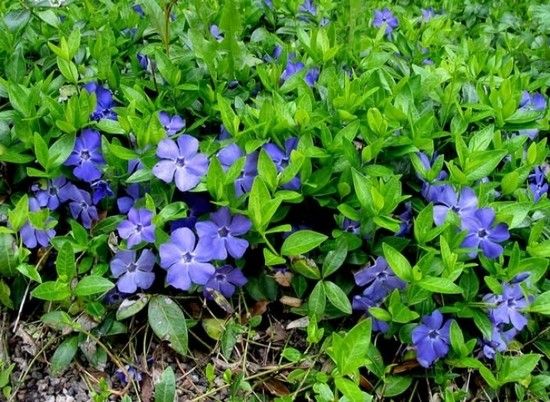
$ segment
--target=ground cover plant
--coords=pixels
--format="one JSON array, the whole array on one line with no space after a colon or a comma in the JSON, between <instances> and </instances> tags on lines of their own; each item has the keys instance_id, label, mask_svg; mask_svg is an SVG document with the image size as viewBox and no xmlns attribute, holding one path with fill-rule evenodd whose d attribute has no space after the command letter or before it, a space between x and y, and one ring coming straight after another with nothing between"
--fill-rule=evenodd
<instances>
[{"instance_id":1,"label":"ground cover plant","mask_svg":"<svg viewBox=\"0 0 550 402\"><path fill-rule=\"evenodd\" d=\"M550 216L548 155L550 63L550 6L541 2L264 0L163 0L109 1L24 0L0 3L0 392L5 400L49 400L45 390L33 391L28 385L35 366L51 377L81 379L86 383L85 398L96 401L263 400L369 401L374 400L548 400L550 339L550 284L547 273L550 256Z\"/></svg>"}]
</instances>

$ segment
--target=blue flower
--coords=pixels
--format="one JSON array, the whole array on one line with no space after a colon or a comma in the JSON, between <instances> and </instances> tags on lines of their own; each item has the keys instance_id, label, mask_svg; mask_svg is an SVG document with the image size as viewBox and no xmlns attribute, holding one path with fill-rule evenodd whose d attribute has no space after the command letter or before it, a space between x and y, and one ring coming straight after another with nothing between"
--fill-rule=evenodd
<instances>
[{"instance_id":1,"label":"blue flower","mask_svg":"<svg viewBox=\"0 0 550 402\"><path fill-rule=\"evenodd\" d=\"M211 299L212 297L211 292L213 290L221 293L224 297L229 298L235 293L236 287L242 287L247 283L247 279L240 270L229 265L226 265L217 269L206 283L204 286L204 294L206 298Z\"/></svg>"},{"instance_id":2,"label":"blue flower","mask_svg":"<svg viewBox=\"0 0 550 402\"><path fill-rule=\"evenodd\" d=\"M110 187L107 181L101 179L95 181L91 184L92 194L92 200L94 204L98 204L103 198L109 197L113 195L113 192Z\"/></svg>"},{"instance_id":3,"label":"blue flower","mask_svg":"<svg viewBox=\"0 0 550 402\"><path fill-rule=\"evenodd\" d=\"M117 227L118 232L121 238L126 239L128 247L131 248L139 244L143 241L149 243L153 243L155 240L155 226L152 222L153 215L151 211L143 208L137 209L132 207L128 213L128 219L121 222Z\"/></svg>"},{"instance_id":4,"label":"blue flower","mask_svg":"<svg viewBox=\"0 0 550 402\"><path fill-rule=\"evenodd\" d=\"M235 181L235 193L237 197L239 197L246 193L250 192L254 179L257 175L258 152L252 152L246 156L244 168L240 175ZM244 156L244 153L238 145L234 144L230 144L220 150L217 156L224 171L226 171L239 159Z\"/></svg>"},{"instance_id":5,"label":"blue flower","mask_svg":"<svg viewBox=\"0 0 550 402\"><path fill-rule=\"evenodd\" d=\"M61 203L68 201L73 190L74 185L63 176L61 176L47 182L46 188L42 188L37 184L33 185L32 189L35 193L36 200L37 200L40 207L46 207L52 211L57 209Z\"/></svg>"},{"instance_id":6,"label":"blue flower","mask_svg":"<svg viewBox=\"0 0 550 402\"><path fill-rule=\"evenodd\" d=\"M98 221L98 213L96 207L93 205L91 197L89 193L74 186L70 196L69 209L72 215L75 219L79 218L85 228L90 229L93 221Z\"/></svg>"},{"instance_id":7,"label":"blue flower","mask_svg":"<svg viewBox=\"0 0 550 402\"><path fill-rule=\"evenodd\" d=\"M210 26L210 32L211 36L215 38L218 42L220 42L224 39L223 35L221 31L217 25L214 24Z\"/></svg>"},{"instance_id":8,"label":"blue flower","mask_svg":"<svg viewBox=\"0 0 550 402\"><path fill-rule=\"evenodd\" d=\"M180 228L171 233L170 241L161 245L160 248L161 267L167 270L166 283L180 290L188 290L193 283L201 285L205 285L211 278L215 271L214 266L208 262L212 260L209 248L204 242L196 242L196 237L190 229L186 228Z\"/></svg>"},{"instance_id":9,"label":"blue flower","mask_svg":"<svg viewBox=\"0 0 550 402\"><path fill-rule=\"evenodd\" d=\"M95 82L90 82L84 86L84 89L90 93L94 93L96 97L96 104L94 112L90 116L92 120L98 121L104 119L117 120L117 115L112 109L115 105L111 91Z\"/></svg>"},{"instance_id":10,"label":"blue flower","mask_svg":"<svg viewBox=\"0 0 550 402\"><path fill-rule=\"evenodd\" d=\"M543 170L540 166L536 166L534 171L529 177L529 188L532 195L535 203L539 201L544 195L548 194L549 189L549 185Z\"/></svg>"},{"instance_id":11,"label":"blue flower","mask_svg":"<svg viewBox=\"0 0 550 402\"><path fill-rule=\"evenodd\" d=\"M375 28L379 28L384 25L386 26L385 33L388 35L392 33L394 29L398 27L398 21L394 14L387 8L380 10L376 10L374 14L373 25Z\"/></svg>"},{"instance_id":12,"label":"blue flower","mask_svg":"<svg viewBox=\"0 0 550 402\"><path fill-rule=\"evenodd\" d=\"M288 165L290 160L290 156L293 150L297 148L298 143L298 139L295 137L291 137L285 141L284 150L275 144L271 143L265 144L264 147L265 150L270 157L274 163L276 167L278 172L282 172ZM296 176L289 182L283 185L283 188L290 190L296 190L300 189L301 185L300 177Z\"/></svg>"},{"instance_id":13,"label":"blue flower","mask_svg":"<svg viewBox=\"0 0 550 402\"><path fill-rule=\"evenodd\" d=\"M462 218L471 214L476 211L478 202L474 191L468 187L462 189L459 196L450 185L438 186L432 193L434 205L433 210L433 218L436 225L441 225L445 222L448 212L452 211L458 214Z\"/></svg>"},{"instance_id":14,"label":"blue flower","mask_svg":"<svg viewBox=\"0 0 550 402\"><path fill-rule=\"evenodd\" d=\"M510 324L519 331L523 329L527 324L527 319L522 313L529 305L531 300L525 296L521 287L519 284L505 284L503 287L502 294L498 295L492 294L486 295L483 300L491 305L489 312L489 316L491 320L495 325L506 324Z\"/></svg>"},{"instance_id":15,"label":"blue flower","mask_svg":"<svg viewBox=\"0 0 550 402\"><path fill-rule=\"evenodd\" d=\"M395 289L403 289L405 286L405 282L398 278L383 257L377 257L374 264L366 266L354 274L355 283L359 286L365 287L363 294L372 298L374 303L379 301L386 297L389 293Z\"/></svg>"},{"instance_id":16,"label":"blue flower","mask_svg":"<svg viewBox=\"0 0 550 402\"><path fill-rule=\"evenodd\" d=\"M499 244L508 239L510 236L507 225L503 223L495 225L495 213L493 209L489 208L482 208L467 216L463 217L462 222L462 229L469 231L460 247L474 249L469 257L475 257L478 253L478 249L481 249L485 256L491 259L499 257L503 252L503 247Z\"/></svg>"},{"instance_id":17,"label":"blue flower","mask_svg":"<svg viewBox=\"0 0 550 402\"><path fill-rule=\"evenodd\" d=\"M421 366L428 368L437 360L446 356L449 352L450 338L450 320L443 322L443 316L439 310L435 310L432 314L423 317L420 324L413 329L412 334L412 340L417 352L417 360Z\"/></svg>"},{"instance_id":18,"label":"blue flower","mask_svg":"<svg viewBox=\"0 0 550 402\"><path fill-rule=\"evenodd\" d=\"M315 67L308 70L304 78L304 80L309 87L312 87L317 81L319 77L320 72L320 68Z\"/></svg>"},{"instance_id":19,"label":"blue flower","mask_svg":"<svg viewBox=\"0 0 550 402\"><path fill-rule=\"evenodd\" d=\"M180 131L185 128L186 124L185 119L177 115L171 116L165 112L159 112L159 119L166 132L168 136L172 136Z\"/></svg>"},{"instance_id":20,"label":"blue flower","mask_svg":"<svg viewBox=\"0 0 550 402\"><path fill-rule=\"evenodd\" d=\"M317 11L317 9L313 1L314 0L304 0L299 9L299 11L303 13L307 13L313 15L313 16L316 15Z\"/></svg>"},{"instance_id":21,"label":"blue flower","mask_svg":"<svg viewBox=\"0 0 550 402\"><path fill-rule=\"evenodd\" d=\"M296 55L291 54L288 58L286 66L280 78L281 78L282 81L286 81L294 75L303 70L305 66L302 62L294 60L295 56Z\"/></svg>"},{"instance_id":22,"label":"blue flower","mask_svg":"<svg viewBox=\"0 0 550 402\"><path fill-rule=\"evenodd\" d=\"M228 207L223 207L209 216L211 220L198 222L195 225L198 236L209 248L211 253L212 259L225 260L229 254L234 258L241 258L244 254L249 244L247 240L240 238L249 231L251 227L251 223L249 219L242 215L231 215Z\"/></svg>"},{"instance_id":23,"label":"blue flower","mask_svg":"<svg viewBox=\"0 0 550 402\"><path fill-rule=\"evenodd\" d=\"M175 181L176 187L183 192L191 189L197 186L208 169L208 160L206 155L198 152L199 144L197 139L188 135L182 135L175 141L168 139L162 140L158 145L156 155L161 159L153 168L153 174L164 182L169 183Z\"/></svg>"},{"instance_id":24,"label":"blue flower","mask_svg":"<svg viewBox=\"0 0 550 402\"><path fill-rule=\"evenodd\" d=\"M152 271L155 263L155 255L149 250L144 248L136 262L136 251L128 250L122 250L116 253L110 263L111 271L114 277L118 279L117 283L117 287L120 292L130 294L136 292L138 288L145 290L151 287L155 279L155 275Z\"/></svg>"},{"instance_id":25,"label":"blue flower","mask_svg":"<svg viewBox=\"0 0 550 402\"><path fill-rule=\"evenodd\" d=\"M28 248L34 248L39 245L45 247L49 245L51 238L55 237L56 231L51 226L50 223L54 220L51 218L47 218L46 227L50 226L49 228L36 228L29 220L21 227L20 232L22 243ZM35 212L40 210L40 206L38 200L32 197L31 197L28 204L30 212ZM1 251L6 253L6 250Z\"/></svg>"},{"instance_id":26,"label":"blue flower","mask_svg":"<svg viewBox=\"0 0 550 402\"><path fill-rule=\"evenodd\" d=\"M97 131L90 129L84 129L80 135L76 139L73 151L64 163L67 166L74 166L73 173L79 179L90 183L101 178L101 170L105 162L102 154L101 145L101 136Z\"/></svg>"}]
</instances>

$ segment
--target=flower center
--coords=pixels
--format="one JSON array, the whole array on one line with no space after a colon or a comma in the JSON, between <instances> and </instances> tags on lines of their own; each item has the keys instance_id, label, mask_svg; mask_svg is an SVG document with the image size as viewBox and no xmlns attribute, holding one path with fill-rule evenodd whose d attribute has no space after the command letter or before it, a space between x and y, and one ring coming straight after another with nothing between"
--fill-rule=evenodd
<instances>
[{"instance_id":1,"label":"flower center","mask_svg":"<svg viewBox=\"0 0 550 402\"><path fill-rule=\"evenodd\" d=\"M192 255L188 252L182 254L182 259L184 263L188 263L192 261Z\"/></svg>"},{"instance_id":2,"label":"flower center","mask_svg":"<svg viewBox=\"0 0 550 402\"><path fill-rule=\"evenodd\" d=\"M185 163L185 159L181 157L178 157L175 162L178 167L183 167Z\"/></svg>"},{"instance_id":3,"label":"flower center","mask_svg":"<svg viewBox=\"0 0 550 402\"><path fill-rule=\"evenodd\" d=\"M50 196L54 196L58 194L57 188L52 186L52 187L49 188L49 194Z\"/></svg>"},{"instance_id":4,"label":"flower center","mask_svg":"<svg viewBox=\"0 0 550 402\"><path fill-rule=\"evenodd\" d=\"M129 272L134 272L137 268L137 264L133 262L128 265L127 270Z\"/></svg>"},{"instance_id":5,"label":"flower center","mask_svg":"<svg viewBox=\"0 0 550 402\"><path fill-rule=\"evenodd\" d=\"M90 159L90 152L87 150L82 150L80 153L80 157L82 160L86 160Z\"/></svg>"},{"instance_id":6,"label":"flower center","mask_svg":"<svg viewBox=\"0 0 550 402\"><path fill-rule=\"evenodd\" d=\"M516 300L514 299L508 299L507 302L508 307L515 307L516 305Z\"/></svg>"},{"instance_id":7,"label":"flower center","mask_svg":"<svg viewBox=\"0 0 550 402\"><path fill-rule=\"evenodd\" d=\"M80 207L83 209L87 209L88 206L86 202L85 201L81 201L80 203Z\"/></svg>"},{"instance_id":8,"label":"flower center","mask_svg":"<svg viewBox=\"0 0 550 402\"><path fill-rule=\"evenodd\" d=\"M227 237L229 233L229 229L227 227L223 226L218 231L219 236L222 237Z\"/></svg>"},{"instance_id":9,"label":"flower center","mask_svg":"<svg viewBox=\"0 0 550 402\"><path fill-rule=\"evenodd\" d=\"M477 234L478 234L478 237L483 238L487 236L487 231L484 229L480 229Z\"/></svg>"},{"instance_id":10,"label":"flower center","mask_svg":"<svg viewBox=\"0 0 550 402\"><path fill-rule=\"evenodd\" d=\"M432 330L428 333L428 337L432 339L438 338L439 336L439 334L437 330Z\"/></svg>"},{"instance_id":11,"label":"flower center","mask_svg":"<svg viewBox=\"0 0 550 402\"><path fill-rule=\"evenodd\" d=\"M215 275L216 282L217 281L221 281L219 282L225 281L226 277L226 275L224 274L219 273Z\"/></svg>"},{"instance_id":12,"label":"flower center","mask_svg":"<svg viewBox=\"0 0 550 402\"><path fill-rule=\"evenodd\" d=\"M451 209L452 211L458 213L460 210L458 206L454 205L451 207Z\"/></svg>"},{"instance_id":13,"label":"flower center","mask_svg":"<svg viewBox=\"0 0 550 402\"><path fill-rule=\"evenodd\" d=\"M137 232L141 232L143 228L143 225L141 224L137 224L136 226L136 230Z\"/></svg>"}]
</instances>

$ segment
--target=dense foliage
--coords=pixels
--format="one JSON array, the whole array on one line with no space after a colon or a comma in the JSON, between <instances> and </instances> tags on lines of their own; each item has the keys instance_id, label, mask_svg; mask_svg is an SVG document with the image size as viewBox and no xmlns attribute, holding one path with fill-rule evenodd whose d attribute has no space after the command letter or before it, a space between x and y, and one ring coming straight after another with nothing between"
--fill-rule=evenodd
<instances>
[{"instance_id":1,"label":"dense foliage","mask_svg":"<svg viewBox=\"0 0 550 402\"><path fill-rule=\"evenodd\" d=\"M60 374L74 358L94 367L112 367L138 387L141 377L131 363L120 365L119 340L147 338L147 326L181 356L193 352L189 331L205 331L228 360L273 317L299 330L302 341L283 349L279 363L289 392L277 393L280 402L308 396L319 401L359 401L398 396L426 400L436 393L447 402L470 397L547 400L550 297L547 269L550 257L550 219L548 147L549 119L547 96L550 83L550 6L528 2L382 2L315 0L197 0L77 1L28 1L1 3L0 48L0 303L13 319L40 319L58 339L51 361L52 374ZM222 374L236 400L268 399L243 372ZM158 400L169 400L174 373L168 368L156 387ZM9 360L0 363L0 386L9 397ZM270 301L268 309L253 313L255 302ZM205 375L210 378L222 371L209 364Z\"/></svg>"}]
</instances>

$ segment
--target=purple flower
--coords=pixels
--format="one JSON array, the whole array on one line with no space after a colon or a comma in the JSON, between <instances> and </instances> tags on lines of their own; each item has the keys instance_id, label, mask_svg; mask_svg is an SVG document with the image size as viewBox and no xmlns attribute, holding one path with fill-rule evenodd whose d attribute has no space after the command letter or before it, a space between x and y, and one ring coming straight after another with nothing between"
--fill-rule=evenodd
<instances>
[{"instance_id":1,"label":"purple flower","mask_svg":"<svg viewBox=\"0 0 550 402\"><path fill-rule=\"evenodd\" d=\"M171 116L165 112L159 112L159 119L165 130L168 136L172 136L180 131L185 128L186 124L185 119L177 115Z\"/></svg>"},{"instance_id":2,"label":"purple flower","mask_svg":"<svg viewBox=\"0 0 550 402\"><path fill-rule=\"evenodd\" d=\"M433 209L434 221L436 225L440 225L444 223L447 217L448 212L452 211L458 214L462 218L474 212L477 208L477 198L474 191L471 188L465 187L461 191L459 196L449 184L444 186L439 186L436 190L432 192L434 199L432 200L435 204Z\"/></svg>"},{"instance_id":3,"label":"purple flower","mask_svg":"<svg viewBox=\"0 0 550 402\"><path fill-rule=\"evenodd\" d=\"M132 8L140 17L144 17L145 15L145 13L141 5L140 4L136 4L132 6Z\"/></svg>"},{"instance_id":4,"label":"purple flower","mask_svg":"<svg viewBox=\"0 0 550 402\"><path fill-rule=\"evenodd\" d=\"M401 220L400 229L396 232L395 236L405 236L409 234L412 228L413 215L412 206L410 202L405 203L403 212L397 217Z\"/></svg>"},{"instance_id":5,"label":"purple flower","mask_svg":"<svg viewBox=\"0 0 550 402\"><path fill-rule=\"evenodd\" d=\"M378 332L386 333L390 327L388 323L384 321L376 319L369 314L369 308L376 307L381 303L373 301L374 297L368 293L364 293L359 295L355 295L352 300L352 309L355 311L364 311L366 316L371 316L373 325L372 330Z\"/></svg>"},{"instance_id":6,"label":"purple flower","mask_svg":"<svg viewBox=\"0 0 550 402\"><path fill-rule=\"evenodd\" d=\"M288 58L286 66L280 77L282 81L286 81L287 80L294 75L301 71L305 67L303 63L299 61L295 61L294 58L295 57L292 53Z\"/></svg>"},{"instance_id":7,"label":"purple flower","mask_svg":"<svg viewBox=\"0 0 550 402\"><path fill-rule=\"evenodd\" d=\"M257 170L258 152L254 152L246 156L244 168L242 172L235 182L235 193L238 198L251 190L254 179L258 174ZM226 171L239 159L244 156L244 153L238 145L234 144L230 144L220 150L217 156L224 171Z\"/></svg>"},{"instance_id":8,"label":"purple flower","mask_svg":"<svg viewBox=\"0 0 550 402\"><path fill-rule=\"evenodd\" d=\"M52 211L57 209L61 203L68 201L73 190L74 185L63 176L48 181L47 186L44 190L38 184L32 185L32 190L35 191L35 196L40 207L46 207Z\"/></svg>"},{"instance_id":9,"label":"purple flower","mask_svg":"<svg viewBox=\"0 0 550 402\"><path fill-rule=\"evenodd\" d=\"M495 357L496 352L502 352L507 350L507 346L513 339L517 333L517 329L511 328L505 331L502 325L496 325L492 327L491 339L484 339L482 349L483 353L487 358L492 359Z\"/></svg>"},{"instance_id":10,"label":"purple flower","mask_svg":"<svg viewBox=\"0 0 550 402\"><path fill-rule=\"evenodd\" d=\"M396 276L383 257L377 257L374 264L366 266L354 274L355 283L359 286L365 286L363 293L363 295L371 297L374 304L386 297L389 293L395 289L402 289L406 286L404 282Z\"/></svg>"},{"instance_id":11,"label":"purple flower","mask_svg":"<svg viewBox=\"0 0 550 402\"><path fill-rule=\"evenodd\" d=\"M530 93L527 91L523 91L519 106L520 110L529 111L537 111L541 112L546 110L547 104L545 97L539 93Z\"/></svg>"},{"instance_id":12,"label":"purple flower","mask_svg":"<svg viewBox=\"0 0 550 402\"><path fill-rule=\"evenodd\" d=\"M73 218L78 219L79 217L84 227L90 229L92 222L98 220L98 213L96 207L93 205L91 197L89 193L83 190L74 187L70 197L69 208Z\"/></svg>"},{"instance_id":13,"label":"purple flower","mask_svg":"<svg viewBox=\"0 0 550 402\"><path fill-rule=\"evenodd\" d=\"M210 32L211 36L215 38L218 42L220 42L224 39L223 35L221 31L217 25L214 24L210 26Z\"/></svg>"},{"instance_id":14,"label":"purple flower","mask_svg":"<svg viewBox=\"0 0 550 402\"><path fill-rule=\"evenodd\" d=\"M139 170L144 168L144 166L140 159L134 159L128 161L128 173L131 174L132 174Z\"/></svg>"},{"instance_id":15,"label":"purple flower","mask_svg":"<svg viewBox=\"0 0 550 402\"><path fill-rule=\"evenodd\" d=\"M115 105L111 91L95 82L90 82L84 86L84 89L90 93L94 93L96 97L96 104L94 112L90 115L90 119L98 121L104 119L117 120L117 115L112 109Z\"/></svg>"},{"instance_id":16,"label":"purple flower","mask_svg":"<svg viewBox=\"0 0 550 402\"><path fill-rule=\"evenodd\" d=\"M136 251L128 250L123 250L116 253L110 263L111 272L114 278L118 278L117 287L120 292L130 294L136 292L138 288L145 290L151 287L155 278L154 272L152 272L155 261L155 255L149 250L144 248L136 262Z\"/></svg>"},{"instance_id":17,"label":"purple flower","mask_svg":"<svg viewBox=\"0 0 550 402\"><path fill-rule=\"evenodd\" d=\"M527 325L527 320L521 313L522 310L528 307L530 300L526 298L519 284L505 284L501 295L490 294L485 296L483 299L485 302L489 303L493 306L489 311L489 316L494 325L506 324L510 324L519 331Z\"/></svg>"},{"instance_id":18,"label":"purple flower","mask_svg":"<svg viewBox=\"0 0 550 402\"><path fill-rule=\"evenodd\" d=\"M529 188L533 196L533 199L535 203L539 201L544 195L548 193L549 189L549 185L547 181L546 182L546 177L543 170L540 166L536 166L534 171L529 177Z\"/></svg>"},{"instance_id":19,"label":"purple flower","mask_svg":"<svg viewBox=\"0 0 550 402\"><path fill-rule=\"evenodd\" d=\"M304 80L309 87L313 87L319 78L320 70L317 66L308 70L304 78Z\"/></svg>"},{"instance_id":20,"label":"purple flower","mask_svg":"<svg viewBox=\"0 0 550 402\"><path fill-rule=\"evenodd\" d=\"M125 365L125 368L128 374L129 378L127 376L123 371L122 369L118 369L115 373L115 377L120 383L124 385L128 384L129 381L140 382L142 381L142 375L139 370L135 367L130 365Z\"/></svg>"},{"instance_id":21,"label":"purple flower","mask_svg":"<svg viewBox=\"0 0 550 402\"><path fill-rule=\"evenodd\" d=\"M160 246L161 267L167 270L166 282L170 285L181 290L187 290L191 287L192 283L203 285L207 283L214 273L215 269L213 265L208 262L212 260L209 248L204 242L199 241L197 245L195 236L191 230L187 228L180 228L171 233L170 241Z\"/></svg>"},{"instance_id":22,"label":"purple flower","mask_svg":"<svg viewBox=\"0 0 550 402\"><path fill-rule=\"evenodd\" d=\"M105 162L101 150L101 138L99 132L89 129L84 129L75 142L74 148L68 159L63 163L67 166L74 166L73 173L78 179L88 182L92 182L99 179L101 176L101 168Z\"/></svg>"},{"instance_id":23,"label":"purple flower","mask_svg":"<svg viewBox=\"0 0 550 402\"><path fill-rule=\"evenodd\" d=\"M503 247L499 243L508 239L510 235L506 224L502 223L494 225L495 217L495 213L493 209L489 208L482 208L469 215L462 218L462 229L469 231L460 247L475 249L469 256L474 258L478 253L479 247L487 258L493 259L499 257L503 252Z\"/></svg>"},{"instance_id":24,"label":"purple flower","mask_svg":"<svg viewBox=\"0 0 550 402\"><path fill-rule=\"evenodd\" d=\"M435 18L435 10L431 7L429 7L429 8L421 10L422 18L423 21L426 22L430 21L434 16Z\"/></svg>"},{"instance_id":25,"label":"purple flower","mask_svg":"<svg viewBox=\"0 0 550 402\"><path fill-rule=\"evenodd\" d=\"M432 202L436 199L438 192L441 188L440 186L433 186L434 183L440 181L444 180L448 177L447 172L442 170L436 176L435 180L429 181L420 173L417 172L417 176L422 180L422 188L421 193L424 198L430 202ZM418 152L417 154L423 167L426 172L431 170L434 162L437 158L437 154L434 154L430 159L426 154L422 152Z\"/></svg>"},{"instance_id":26,"label":"purple flower","mask_svg":"<svg viewBox=\"0 0 550 402\"><path fill-rule=\"evenodd\" d=\"M219 292L226 298L230 298L235 293L236 287L242 287L247 283L247 279L240 270L229 265L226 265L217 269L206 283L204 287L204 294L206 298L210 299L212 298L211 291L213 290Z\"/></svg>"},{"instance_id":27,"label":"purple flower","mask_svg":"<svg viewBox=\"0 0 550 402\"><path fill-rule=\"evenodd\" d=\"M373 25L375 28L379 28L385 24L386 28L385 33L388 35L392 33L394 29L398 27L398 21L394 14L387 8L380 10L376 10L374 14Z\"/></svg>"},{"instance_id":28,"label":"purple flower","mask_svg":"<svg viewBox=\"0 0 550 402\"><path fill-rule=\"evenodd\" d=\"M196 187L208 169L208 158L203 154L198 152L199 143L197 139L188 135L182 135L177 139L177 143L170 139L163 140L159 143L156 154L161 159L153 168L153 175L167 183L175 182L177 188L181 191L186 191Z\"/></svg>"},{"instance_id":29,"label":"purple flower","mask_svg":"<svg viewBox=\"0 0 550 402\"><path fill-rule=\"evenodd\" d=\"M222 141L223 140L228 139L232 136L223 124L220 125L220 130L218 136L218 140Z\"/></svg>"},{"instance_id":30,"label":"purple flower","mask_svg":"<svg viewBox=\"0 0 550 402\"><path fill-rule=\"evenodd\" d=\"M412 340L417 352L417 359L421 366L428 368L437 360L446 356L449 350L450 338L450 319L443 323L443 316L437 309L431 314L423 317L420 324L413 329L412 334Z\"/></svg>"},{"instance_id":31,"label":"purple flower","mask_svg":"<svg viewBox=\"0 0 550 402\"><path fill-rule=\"evenodd\" d=\"M121 213L126 214L133 207L135 203L141 196L141 186L136 183L129 185L125 190L127 195L121 197L117 199L117 204L118 208Z\"/></svg>"},{"instance_id":32,"label":"purple flower","mask_svg":"<svg viewBox=\"0 0 550 402\"><path fill-rule=\"evenodd\" d=\"M360 234L360 222L352 220L348 218L344 218L341 225L342 229L346 232L358 235Z\"/></svg>"},{"instance_id":33,"label":"purple flower","mask_svg":"<svg viewBox=\"0 0 550 402\"><path fill-rule=\"evenodd\" d=\"M285 141L284 150L272 143L265 144L264 148L276 166L278 172L282 172L289 164L291 152L297 147L298 141L297 137L291 137ZM283 186L283 188L290 190L298 190L301 185L300 178L297 176Z\"/></svg>"},{"instance_id":34,"label":"purple flower","mask_svg":"<svg viewBox=\"0 0 550 402\"><path fill-rule=\"evenodd\" d=\"M30 221L28 221L20 228L20 235L24 245L28 248L34 248L39 245L45 247L49 245L51 239L55 236L56 232L53 228L47 229L39 229L34 227ZM40 210L40 206L38 201L35 197L30 197L28 203L30 212L35 212ZM46 224L47 225L54 219L48 218Z\"/></svg>"},{"instance_id":35,"label":"purple flower","mask_svg":"<svg viewBox=\"0 0 550 402\"><path fill-rule=\"evenodd\" d=\"M143 70L148 71L150 66L151 66L151 61L148 56L141 53L137 53L136 56L138 63L141 67Z\"/></svg>"},{"instance_id":36,"label":"purple flower","mask_svg":"<svg viewBox=\"0 0 550 402\"><path fill-rule=\"evenodd\" d=\"M129 248L139 244L143 241L149 243L153 243L155 240L155 226L152 222L153 212L143 208L137 209L132 207L128 213L128 219L121 222L117 228L120 237L127 240L127 244Z\"/></svg>"},{"instance_id":37,"label":"purple flower","mask_svg":"<svg viewBox=\"0 0 550 402\"><path fill-rule=\"evenodd\" d=\"M248 241L239 237L248 232L251 227L251 223L249 219L242 215L231 215L228 207L223 207L210 215L210 221L205 221L197 222L195 227L200 240L204 242L210 249L212 259L225 260L228 254L235 258L241 258L245 252L249 245Z\"/></svg>"},{"instance_id":38,"label":"purple flower","mask_svg":"<svg viewBox=\"0 0 550 402\"><path fill-rule=\"evenodd\" d=\"M300 7L299 10L300 12L307 13L312 15L316 15L317 11L315 4L314 5L313 0L304 0L304 1Z\"/></svg>"},{"instance_id":39,"label":"purple flower","mask_svg":"<svg viewBox=\"0 0 550 402\"><path fill-rule=\"evenodd\" d=\"M91 184L92 194L92 200L94 204L98 204L102 199L113 195L113 192L110 187L107 181L101 179L95 181Z\"/></svg>"}]
</instances>

